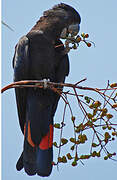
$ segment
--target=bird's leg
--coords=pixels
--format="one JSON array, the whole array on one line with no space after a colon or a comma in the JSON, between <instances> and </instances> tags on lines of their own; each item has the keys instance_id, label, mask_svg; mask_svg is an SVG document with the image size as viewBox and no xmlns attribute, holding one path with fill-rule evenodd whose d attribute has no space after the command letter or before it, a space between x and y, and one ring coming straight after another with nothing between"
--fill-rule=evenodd
<instances>
[{"instance_id":1,"label":"bird's leg","mask_svg":"<svg viewBox=\"0 0 117 180\"><path fill-rule=\"evenodd\" d=\"M46 83L50 82L50 79L43 79L42 81L41 79L39 83L35 83L36 86L40 86L41 85L45 90L48 86L48 84ZM34 87L35 91L37 88L38 87ZM43 86L42 84L43 81Z\"/></svg>"},{"instance_id":2,"label":"bird's leg","mask_svg":"<svg viewBox=\"0 0 117 180\"><path fill-rule=\"evenodd\" d=\"M46 83L50 82L50 79L45 79L41 80L44 82L43 86L45 90L48 86L48 84Z\"/></svg>"}]
</instances>

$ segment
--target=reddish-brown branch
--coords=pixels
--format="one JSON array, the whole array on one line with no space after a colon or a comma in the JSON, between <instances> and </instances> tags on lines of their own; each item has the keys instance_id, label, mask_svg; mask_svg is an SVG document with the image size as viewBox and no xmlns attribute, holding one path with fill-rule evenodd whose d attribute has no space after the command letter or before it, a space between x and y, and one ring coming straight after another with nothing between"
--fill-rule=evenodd
<instances>
[{"instance_id":1,"label":"reddish-brown branch","mask_svg":"<svg viewBox=\"0 0 117 180\"><path fill-rule=\"evenodd\" d=\"M8 85L3 88L2 87L1 93L2 93L7 90L11 88L16 88L16 87L20 88L25 87L22 85L28 85L28 87L39 87L39 89L41 85L42 87L44 83L43 81L33 80L23 80L25 81L20 81L12 83ZM47 85L50 86L57 87L55 86L64 87L70 87L83 90L88 90L97 92L102 91L106 90L105 89L92 88L88 87L78 86L76 85L83 81L84 80L82 80L76 83L77 84L65 83L59 83L51 82L47 82ZM114 90L114 89L116 90L117 88L109 88L111 89L106 89L109 90ZM34 85L31 84L30 86L30 83L34 83ZM18 85L20 86L17 86Z\"/></svg>"},{"instance_id":2,"label":"reddish-brown branch","mask_svg":"<svg viewBox=\"0 0 117 180\"><path fill-rule=\"evenodd\" d=\"M55 48L61 47L65 45L63 44L59 44L61 45L56 45Z\"/></svg>"},{"instance_id":3,"label":"reddish-brown branch","mask_svg":"<svg viewBox=\"0 0 117 180\"><path fill-rule=\"evenodd\" d=\"M74 87L73 89L75 94L80 108L82 112L84 115L84 117L87 117L87 113L80 100L77 95L76 89Z\"/></svg>"},{"instance_id":4,"label":"reddish-brown branch","mask_svg":"<svg viewBox=\"0 0 117 180\"><path fill-rule=\"evenodd\" d=\"M85 78L81 80L74 85L76 86L82 82L87 80L87 78Z\"/></svg>"}]
</instances>

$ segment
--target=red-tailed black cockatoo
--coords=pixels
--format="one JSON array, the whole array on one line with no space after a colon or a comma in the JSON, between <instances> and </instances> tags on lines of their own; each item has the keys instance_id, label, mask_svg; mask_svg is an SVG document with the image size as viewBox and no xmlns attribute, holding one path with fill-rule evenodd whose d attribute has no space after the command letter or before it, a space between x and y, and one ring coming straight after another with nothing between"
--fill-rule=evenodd
<instances>
[{"instance_id":1,"label":"red-tailed black cockatoo","mask_svg":"<svg viewBox=\"0 0 117 180\"><path fill-rule=\"evenodd\" d=\"M52 82L60 83L65 81L65 77L69 75L69 61L67 53L64 53L64 46L58 46L58 48L54 48L58 45L62 44L60 38L69 32L69 30L79 30L79 26L81 19L79 13L72 7L66 4L62 3L55 6L51 9L44 12L43 15L36 24L30 31L27 35L23 36L16 45L15 52L13 60L14 76L14 81L27 80L39 80L48 79ZM49 176L52 170L53 154L53 119L57 106L60 97L54 92L50 89L30 88L15 88L16 98L17 107L18 111L19 122L21 130L24 135L24 140L23 151L16 165L17 170L21 170L23 168L28 175L33 175L37 174L40 176Z\"/></svg>"}]
</instances>

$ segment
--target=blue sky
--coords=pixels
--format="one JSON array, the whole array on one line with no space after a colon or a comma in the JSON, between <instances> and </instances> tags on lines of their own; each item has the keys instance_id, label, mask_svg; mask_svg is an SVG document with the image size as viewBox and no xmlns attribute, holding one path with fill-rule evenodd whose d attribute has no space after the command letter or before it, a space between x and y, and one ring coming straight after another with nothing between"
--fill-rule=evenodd
<instances>
[{"instance_id":1,"label":"blue sky","mask_svg":"<svg viewBox=\"0 0 117 180\"><path fill-rule=\"evenodd\" d=\"M104 0L100 0L96 1L92 0L71 0L73 1L67 0L62 1L56 0L45 0L41 1L37 0L22 0L18 1L14 0L7 0L2 2L2 20L12 27L14 30L14 32L10 31L9 29L2 25L2 86L5 86L13 81L13 77L12 60L14 52L14 48L20 37L24 35L29 31L39 18L44 10L51 8L52 6L61 2L67 3L75 8L81 15L82 20L81 25L80 33L83 32L89 33L91 41L95 41L96 47L87 48L83 43L78 50L69 52L70 61L70 74L66 81L69 82L76 82L86 77L87 77L87 81L82 85L101 88L106 86L108 79L111 82L116 82L117 80L117 34L117 25L116 21L117 17L117 1L115 0L108 1ZM14 91L13 89L6 91L2 96L2 180L6 180L10 179L15 180L24 180L33 179L31 180L43 179L38 176L30 177L25 174L24 171L17 172L15 165L20 154L22 150L23 142L23 137L19 127L16 107ZM117 178L116 170L117 168L117 162L111 161L104 161L102 157L99 159L92 159L85 162L85 167L80 162L78 166L73 168L70 164L66 165L60 165L59 171L55 168L54 168L51 176L45 179L51 180L55 180L65 179L70 180L76 178L79 180L95 180L104 179L108 180ZM60 102L55 118L55 123L61 116L62 106L62 102ZM66 129L65 135L67 136L71 130L71 128ZM117 145L113 145L113 151L117 150ZM67 121L69 125L68 114L66 121ZM57 137L57 131L55 134L55 140ZM56 153L54 153L55 159L56 157ZM75 105L74 106L74 110L76 110Z\"/></svg>"}]
</instances>

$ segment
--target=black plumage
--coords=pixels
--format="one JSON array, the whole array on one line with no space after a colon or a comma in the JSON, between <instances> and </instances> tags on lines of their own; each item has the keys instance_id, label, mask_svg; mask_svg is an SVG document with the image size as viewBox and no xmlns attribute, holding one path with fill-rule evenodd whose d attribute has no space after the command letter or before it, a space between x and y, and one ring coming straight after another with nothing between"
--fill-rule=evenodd
<instances>
[{"instance_id":1,"label":"black plumage","mask_svg":"<svg viewBox=\"0 0 117 180\"><path fill-rule=\"evenodd\" d=\"M58 45L62 44L60 37L61 33L64 28L68 28L72 24L80 24L80 16L76 10L70 6L62 3L55 6L51 9L47 11L45 11L43 15L34 27L30 31L29 33L21 38L16 46L13 60L14 74L14 81L27 80L39 80L48 79L52 82L64 82L66 77L69 73L69 60L68 55L64 53L64 46L56 47ZM32 175L37 174L41 176L46 176L50 175L52 169L53 153L52 142L46 147L43 145L47 143L46 135L49 139L49 134L52 133L51 126L53 127L53 118L56 111L57 105L60 97L56 93L49 89L21 88L23 89L17 88L15 90L19 121L22 132L25 136L24 141L24 149L22 154L16 166L17 170L22 170L23 166L28 175ZM32 143L33 141L34 146L30 143L29 138L29 131L30 133ZM52 141L53 134L51 140Z\"/></svg>"}]
</instances>

